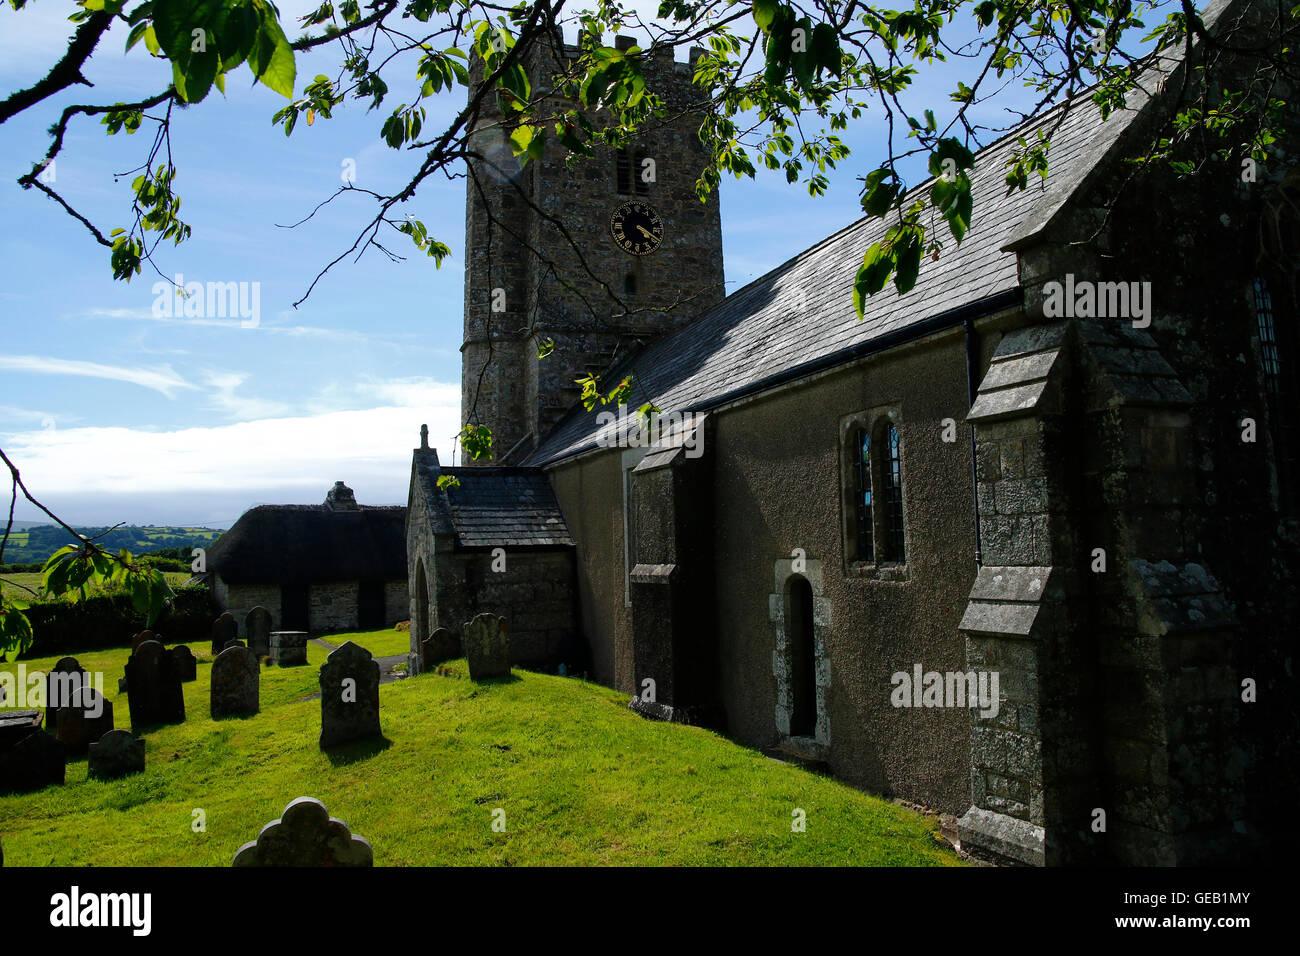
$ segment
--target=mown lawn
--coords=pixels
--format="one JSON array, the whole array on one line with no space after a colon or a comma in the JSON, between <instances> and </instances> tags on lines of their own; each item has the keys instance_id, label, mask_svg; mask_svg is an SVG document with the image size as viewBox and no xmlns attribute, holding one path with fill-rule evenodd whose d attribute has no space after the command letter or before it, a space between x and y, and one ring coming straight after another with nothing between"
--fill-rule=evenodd
<instances>
[{"instance_id":1,"label":"mown lawn","mask_svg":"<svg viewBox=\"0 0 1300 956\"><path fill-rule=\"evenodd\" d=\"M313 635L338 647L348 641L352 641L370 651L373 656L377 658L409 653L410 649L410 631L399 631L393 628L362 632L326 633Z\"/></svg>"},{"instance_id":2,"label":"mown lawn","mask_svg":"<svg viewBox=\"0 0 1300 956\"><path fill-rule=\"evenodd\" d=\"M592 683L522 671L506 681L471 683L464 663L381 687L384 742L349 745L327 756L317 748L320 714L318 668L328 652L309 642L309 667L263 669L259 716L215 722L208 717L210 659L206 643L189 645L199 660L197 681L185 685L187 722L147 732L146 773L112 782L88 781L85 757L68 763L67 784L31 794L0 796L0 831L7 866L229 865L235 851L297 796L312 795L373 843L376 865L957 865L960 861L939 840L927 819L831 780L772 760L699 728L648 722L626 710L624 695ZM128 651L120 649L77 655L85 669L102 672L119 728L130 726L127 700L116 689ZM806 833L790 830L794 808L806 811ZM492 832L493 810L505 810L506 832ZM195 810L204 811L206 830L194 832ZM28 670L52 666L48 657L26 662Z\"/></svg>"}]
</instances>

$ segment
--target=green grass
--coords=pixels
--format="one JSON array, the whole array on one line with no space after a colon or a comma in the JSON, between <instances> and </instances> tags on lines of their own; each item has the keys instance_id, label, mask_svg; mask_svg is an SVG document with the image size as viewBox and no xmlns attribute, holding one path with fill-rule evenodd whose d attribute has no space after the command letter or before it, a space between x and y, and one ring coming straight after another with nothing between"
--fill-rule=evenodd
<instances>
[{"instance_id":1,"label":"green grass","mask_svg":"<svg viewBox=\"0 0 1300 956\"><path fill-rule=\"evenodd\" d=\"M399 631L393 628L363 632L346 632L312 635L339 647L349 640L370 651L373 656L377 658L409 653L410 649L410 631Z\"/></svg>"},{"instance_id":2,"label":"green grass","mask_svg":"<svg viewBox=\"0 0 1300 956\"><path fill-rule=\"evenodd\" d=\"M520 671L512 679L475 685L462 662L381 688L384 742L351 744L327 756L317 748L321 703L312 699L325 649L308 643L309 667L263 669L259 716L215 722L208 718L210 662L206 644L190 644L198 659L198 681L184 684L188 721L148 732L146 772L114 782L87 781L85 757L68 763L66 786L0 798L0 824L7 864L17 866L228 865L236 849L299 795L315 796L374 846L376 865L957 865L927 819L830 779L773 761L703 729L646 721L627 710L624 695L592 683ZM104 672L104 691L114 704L117 727L129 726L127 700L116 691L127 651L119 649L78 654L84 668ZM791 833L792 809L807 811L807 832ZM492 832L492 810L505 809L506 833ZM206 812L206 832L192 832L195 809ZM27 662L28 671L54 664L47 658Z\"/></svg>"}]
</instances>

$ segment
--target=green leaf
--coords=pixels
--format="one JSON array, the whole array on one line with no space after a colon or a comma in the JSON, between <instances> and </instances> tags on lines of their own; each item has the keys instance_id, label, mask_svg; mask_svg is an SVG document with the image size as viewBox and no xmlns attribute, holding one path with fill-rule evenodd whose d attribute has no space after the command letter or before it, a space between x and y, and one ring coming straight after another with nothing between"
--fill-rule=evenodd
<instances>
[{"instance_id":1,"label":"green leaf","mask_svg":"<svg viewBox=\"0 0 1300 956\"><path fill-rule=\"evenodd\" d=\"M255 44L248 57L249 64L256 78L272 90L292 100L296 72L296 65L293 52L274 14L258 2L257 7L262 16Z\"/></svg>"},{"instance_id":2,"label":"green leaf","mask_svg":"<svg viewBox=\"0 0 1300 956\"><path fill-rule=\"evenodd\" d=\"M910 291L914 286L918 277L923 250L920 238L915 232L909 230L906 234L907 238L900 249L896 247L895 252L896 269L894 281L897 289L900 294Z\"/></svg>"},{"instance_id":3,"label":"green leaf","mask_svg":"<svg viewBox=\"0 0 1300 956\"><path fill-rule=\"evenodd\" d=\"M863 261L855 279L853 300L855 309L860 320L864 314L865 299L881 290L895 266L893 252L881 242L876 242L866 251Z\"/></svg>"},{"instance_id":4,"label":"green leaf","mask_svg":"<svg viewBox=\"0 0 1300 956\"><path fill-rule=\"evenodd\" d=\"M766 33L780 9L777 0L754 0L751 11L756 25Z\"/></svg>"}]
</instances>

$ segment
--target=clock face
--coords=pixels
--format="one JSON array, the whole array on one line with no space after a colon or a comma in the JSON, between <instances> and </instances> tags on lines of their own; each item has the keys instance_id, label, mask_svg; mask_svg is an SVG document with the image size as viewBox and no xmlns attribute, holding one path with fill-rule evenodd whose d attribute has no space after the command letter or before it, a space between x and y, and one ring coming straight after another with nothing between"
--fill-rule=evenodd
<instances>
[{"instance_id":1,"label":"clock face","mask_svg":"<svg viewBox=\"0 0 1300 956\"><path fill-rule=\"evenodd\" d=\"M652 253L661 245L664 234L664 225L655 209L644 201L628 201L618 207L611 218L611 232L618 247L628 254L642 256Z\"/></svg>"}]
</instances>

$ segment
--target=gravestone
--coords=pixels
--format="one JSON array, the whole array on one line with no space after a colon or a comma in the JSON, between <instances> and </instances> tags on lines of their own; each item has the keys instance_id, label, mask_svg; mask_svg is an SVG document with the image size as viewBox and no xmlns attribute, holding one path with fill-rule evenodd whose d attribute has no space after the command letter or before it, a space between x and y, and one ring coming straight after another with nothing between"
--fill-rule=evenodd
<instances>
[{"instance_id":1,"label":"gravestone","mask_svg":"<svg viewBox=\"0 0 1300 956\"><path fill-rule=\"evenodd\" d=\"M282 817L264 826L256 839L241 846L234 856L231 866L268 866L307 867L324 866L373 867L373 851L367 839L352 834L346 823L330 816L321 801L308 797L299 797L291 802L282 813Z\"/></svg>"},{"instance_id":2,"label":"gravestone","mask_svg":"<svg viewBox=\"0 0 1300 956\"><path fill-rule=\"evenodd\" d=\"M214 622L211 629L211 654L214 658L221 653L229 643L236 639L238 634L238 625L233 615L229 612L223 612Z\"/></svg>"},{"instance_id":3,"label":"gravestone","mask_svg":"<svg viewBox=\"0 0 1300 956\"><path fill-rule=\"evenodd\" d=\"M6 752L27 736L41 729L43 718L42 713L38 710L17 710L0 712L0 753Z\"/></svg>"},{"instance_id":4,"label":"gravestone","mask_svg":"<svg viewBox=\"0 0 1300 956\"><path fill-rule=\"evenodd\" d=\"M510 671L508 638L505 619L484 612L475 616L473 620L463 626L463 645L468 661L471 679L477 681L484 679L509 675Z\"/></svg>"},{"instance_id":5,"label":"gravestone","mask_svg":"<svg viewBox=\"0 0 1300 956\"><path fill-rule=\"evenodd\" d=\"M145 771L145 741L124 730L111 730L103 735L100 740L91 743L89 748L88 771L90 777L107 780Z\"/></svg>"},{"instance_id":6,"label":"gravestone","mask_svg":"<svg viewBox=\"0 0 1300 956\"><path fill-rule=\"evenodd\" d=\"M245 631L248 642L248 647L260 658L270 655L270 638L272 623L272 615L266 608L259 605L251 609L245 617Z\"/></svg>"},{"instance_id":7,"label":"gravestone","mask_svg":"<svg viewBox=\"0 0 1300 956\"><path fill-rule=\"evenodd\" d=\"M182 682L191 682L196 680L196 660L191 650L185 644L180 644L168 649L168 653L171 657L175 668Z\"/></svg>"},{"instance_id":8,"label":"gravestone","mask_svg":"<svg viewBox=\"0 0 1300 956\"><path fill-rule=\"evenodd\" d=\"M56 725L58 711L64 707L73 706L81 700L81 691L86 682L86 672L74 657L65 657L60 659L46 675L45 684L46 726L52 730Z\"/></svg>"},{"instance_id":9,"label":"gravestone","mask_svg":"<svg viewBox=\"0 0 1300 956\"><path fill-rule=\"evenodd\" d=\"M214 720L226 717L249 716L258 713L260 670L258 658L249 648L239 645L228 647L219 654L211 668L210 713Z\"/></svg>"},{"instance_id":10,"label":"gravestone","mask_svg":"<svg viewBox=\"0 0 1300 956\"><path fill-rule=\"evenodd\" d=\"M69 755L80 755L85 753L92 742L99 739L115 727L113 704L87 683L81 689L81 706L62 707L58 710L53 728Z\"/></svg>"},{"instance_id":11,"label":"gravestone","mask_svg":"<svg viewBox=\"0 0 1300 956\"><path fill-rule=\"evenodd\" d=\"M128 691L128 683L125 677L123 677L118 679L118 688L119 694L126 694Z\"/></svg>"},{"instance_id":12,"label":"gravestone","mask_svg":"<svg viewBox=\"0 0 1300 956\"><path fill-rule=\"evenodd\" d=\"M380 736L379 695L380 667L369 651L349 641L330 653L320 672L319 681L321 689L321 730L319 746L323 749L352 740Z\"/></svg>"},{"instance_id":13,"label":"gravestone","mask_svg":"<svg viewBox=\"0 0 1300 956\"><path fill-rule=\"evenodd\" d=\"M131 646L133 654L138 649L139 645L145 641L152 640L156 640L162 644L161 638L155 636L151 630L146 629L133 636Z\"/></svg>"},{"instance_id":14,"label":"gravestone","mask_svg":"<svg viewBox=\"0 0 1300 956\"><path fill-rule=\"evenodd\" d=\"M440 627L435 629L421 644L421 672L429 669L441 662L459 657L461 653L460 640L453 632L446 628Z\"/></svg>"},{"instance_id":15,"label":"gravestone","mask_svg":"<svg viewBox=\"0 0 1300 956\"><path fill-rule=\"evenodd\" d=\"M128 699L132 728L139 728L154 724L182 722L185 718L184 700L180 677L174 658L166 652L161 644L155 641L145 641L126 663Z\"/></svg>"},{"instance_id":16,"label":"gravestone","mask_svg":"<svg viewBox=\"0 0 1300 956\"><path fill-rule=\"evenodd\" d=\"M0 792L28 792L40 789L52 784L62 785L65 779L66 763L66 753L64 745L55 737L43 730L37 730L28 734L5 751L0 752Z\"/></svg>"},{"instance_id":17,"label":"gravestone","mask_svg":"<svg viewBox=\"0 0 1300 956\"><path fill-rule=\"evenodd\" d=\"M308 632L290 631L277 631L270 634L270 656L280 666L288 666L305 665L307 661L307 646Z\"/></svg>"}]
</instances>

